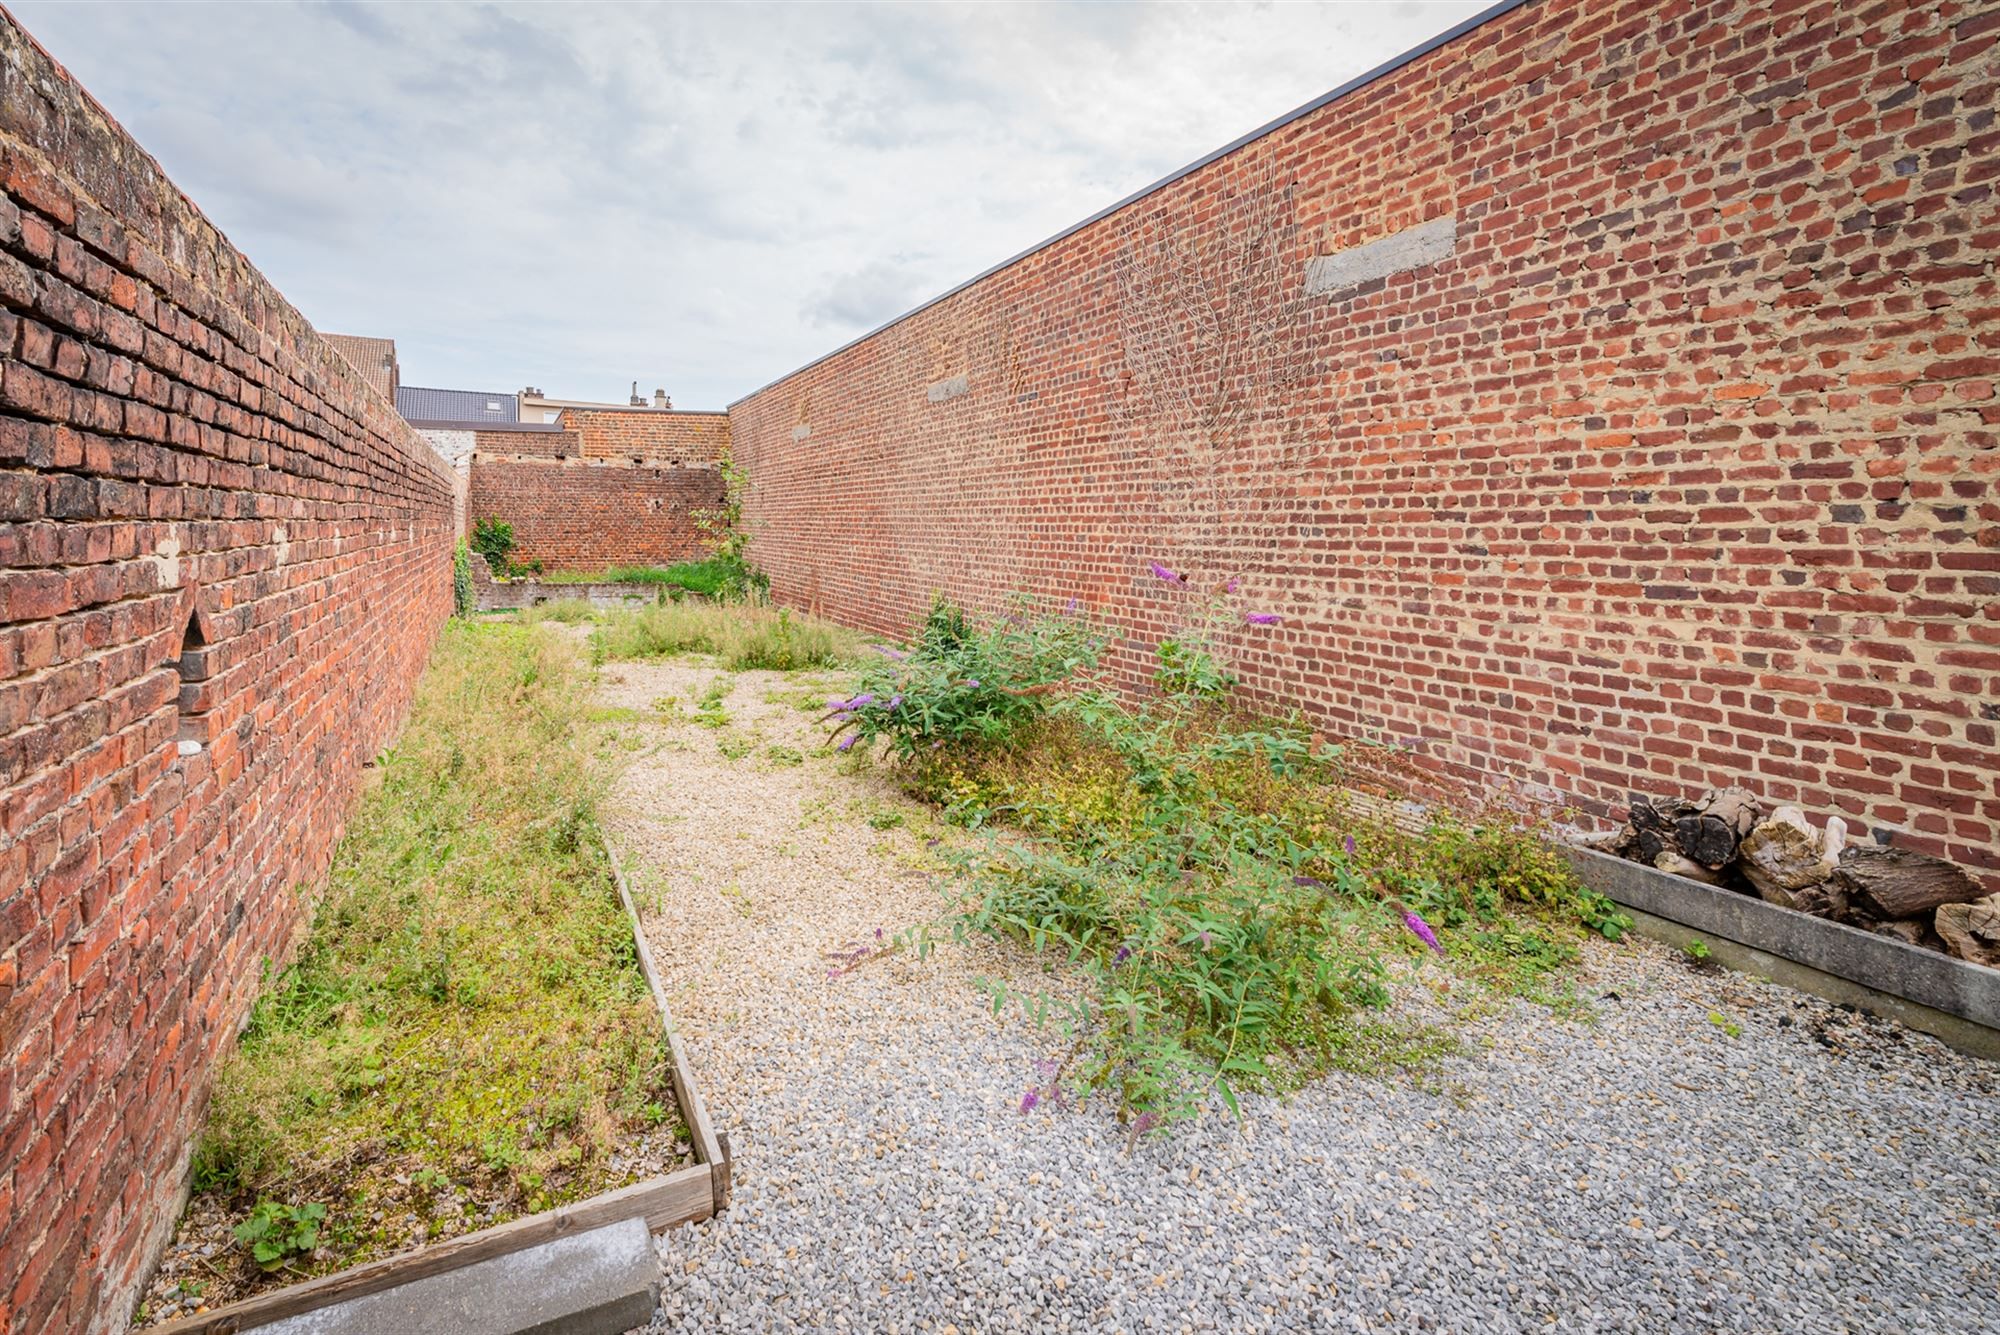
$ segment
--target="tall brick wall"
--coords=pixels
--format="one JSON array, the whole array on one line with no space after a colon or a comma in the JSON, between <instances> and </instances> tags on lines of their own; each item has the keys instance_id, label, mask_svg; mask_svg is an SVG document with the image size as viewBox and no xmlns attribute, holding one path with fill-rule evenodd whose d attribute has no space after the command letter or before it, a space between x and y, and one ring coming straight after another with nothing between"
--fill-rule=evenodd
<instances>
[{"instance_id":1,"label":"tall brick wall","mask_svg":"<svg viewBox=\"0 0 2000 1335\"><path fill-rule=\"evenodd\" d=\"M732 406L732 449L749 476L752 549L782 599L884 631L907 626L935 588L988 609L1015 587L1080 598L1124 632L1118 664L1134 680L1174 614L1148 560L1242 582L1245 597L1286 624L1238 639L1249 686L1265 699L1300 704L1331 731L1409 741L1437 772L1562 796L1597 814L1618 811L1631 791L1692 790L1732 780L1988 870L2000 869L2000 445L1996 69L2000 11L1985 3L1805 3L1800 0L1610 0L1517 7Z\"/></svg>"},{"instance_id":2,"label":"tall brick wall","mask_svg":"<svg viewBox=\"0 0 2000 1335\"><path fill-rule=\"evenodd\" d=\"M687 466L717 466L727 454L729 445L729 420L726 413L636 408L563 409L557 424L579 436L581 455L586 458Z\"/></svg>"},{"instance_id":3,"label":"tall brick wall","mask_svg":"<svg viewBox=\"0 0 2000 1335\"><path fill-rule=\"evenodd\" d=\"M540 560L548 571L597 571L616 566L665 565L706 556L711 546L699 522L724 502L722 474L714 467L637 466L625 463L488 454L483 447L473 456L466 510L469 525L493 516L514 525L517 561Z\"/></svg>"},{"instance_id":4,"label":"tall brick wall","mask_svg":"<svg viewBox=\"0 0 2000 1335\"><path fill-rule=\"evenodd\" d=\"M301 891L322 874L365 763L393 734L436 629L450 608L451 485L445 464L176 189L147 155L6 16L0 15L0 655L0 1330L47 1333L120 1328L171 1218L213 1061L231 1041L267 958L283 955L301 916Z\"/></svg>"}]
</instances>

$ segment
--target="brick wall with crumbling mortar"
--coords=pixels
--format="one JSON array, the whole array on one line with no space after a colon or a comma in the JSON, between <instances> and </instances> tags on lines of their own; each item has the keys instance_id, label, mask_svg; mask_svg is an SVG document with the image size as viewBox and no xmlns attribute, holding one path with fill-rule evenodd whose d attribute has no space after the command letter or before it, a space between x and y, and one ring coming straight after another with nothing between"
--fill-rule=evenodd
<instances>
[{"instance_id":1,"label":"brick wall with crumbling mortar","mask_svg":"<svg viewBox=\"0 0 2000 1335\"><path fill-rule=\"evenodd\" d=\"M452 486L446 465L170 183L151 159L11 21L0 16L0 644L0 1330L37 1333L121 1328L145 1268L166 1234L214 1060L233 1037L268 958L285 955L301 914L300 890L320 879L366 762L392 735L451 595Z\"/></svg>"},{"instance_id":2,"label":"brick wall with crumbling mortar","mask_svg":"<svg viewBox=\"0 0 2000 1335\"><path fill-rule=\"evenodd\" d=\"M702 527L704 517L718 512L725 495L719 469L487 454L483 448L473 456L466 512L469 525L493 516L513 524L517 562L541 561L547 571L596 571L618 566L667 565L706 556L712 545Z\"/></svg>"},{"instance_id":3,"label":"brick wall with crumbling mortar","mask_svg":"<svg viewBox=\"0 0 2000 1335\"><path fill-rule=\"evenodd\" d=\"M1079 598L1122 632L1116 664L1135 683L1174 614L1148 559L1244 579L1246 594L1287 622L1236 646L1257 697L1303 707L1331 732L1408 741L1435 772L1620 813L1629 795L1736 782L1981 869L2000 872L2000 401L1996 94L2000 13L1992 3L1625 0L1519 7L731 407L732 450L748 474L753 551L781 599L887 632L907 627L936 588L990 610L1014 587Z\"/></svg>"},{"instance_id":4,"label":"brick wall with crumbling mortar","mask_svg":"<svg viewBox=\"0 0 2000 1335\"><path fill-rule=\"evenodd\" d=\"M558 424L579 437L581 457L639 463L661 463L690 467L719 465L729 447L729 426L727 413L638 408L584 409L563 409Z\"/></svg>"}]
</instances>

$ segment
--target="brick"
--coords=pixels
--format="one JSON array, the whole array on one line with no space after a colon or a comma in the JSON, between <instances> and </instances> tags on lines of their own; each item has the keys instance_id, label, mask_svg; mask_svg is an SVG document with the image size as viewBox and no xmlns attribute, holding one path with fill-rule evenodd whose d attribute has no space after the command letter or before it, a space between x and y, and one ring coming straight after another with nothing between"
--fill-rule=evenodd
<instances>
[{"instance_id":1,"label":"brick","mask_svg":"<svg viewBox=\"0 0 2000 1335\"><path fill-rule=\"evenodd\" d=\"M451 476L427 443L379 401L331 370L339 359L241 256L205 261L169 229L187 213L178 190L0 10L0 63L37 98L37 116L0 126L0 721L0 1214L32 1226L0 1228L0 1325L27 1335L108 1327L121 1322L174 1213L175 1168L221 1052L255 993L263 955L282 955L300 910L291 888L321 879L362 763L392 738L435 629L449 611L454 509ZM184 627L197 608L216 671L199 688L217 716L255 729L254 747L228 729L209 753L178 755L180 681L161 651ZM219 951L187 906L242 903L234 948ZM260 376L251 395L232 377Z\"/></svg>"}]
</instances>

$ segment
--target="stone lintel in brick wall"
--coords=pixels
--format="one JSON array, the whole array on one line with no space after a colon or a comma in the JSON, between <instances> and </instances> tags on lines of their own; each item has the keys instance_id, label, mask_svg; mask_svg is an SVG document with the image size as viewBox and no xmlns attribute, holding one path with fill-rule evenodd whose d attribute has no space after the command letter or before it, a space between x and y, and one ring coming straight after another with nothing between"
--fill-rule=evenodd
<instances>
[{"instance_id":1,"label":"stone lintel in brick wall","mask_svg":"<svg viewBox=\"0 0 2000 1335\"><path fill-rule=\"evenodd\" d=\"M1456 249L1458 228L1455 216L1447 215L1337 253L1315 256L1307 262L1304 290L1310 295L1332 294L1450 258Z\"/></svg>"}]
</instances>

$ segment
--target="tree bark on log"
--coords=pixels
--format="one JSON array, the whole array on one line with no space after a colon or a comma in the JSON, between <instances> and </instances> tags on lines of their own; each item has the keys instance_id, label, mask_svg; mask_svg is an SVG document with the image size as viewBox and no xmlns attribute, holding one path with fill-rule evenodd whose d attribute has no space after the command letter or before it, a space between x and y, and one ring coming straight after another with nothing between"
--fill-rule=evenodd
<instances>
[{"instance_id":1,"label":"tree bark on log","mask_svg":"<svg viewBox=\"0 0 2000 1335\"><path fill-rule=\"evenodd\" d=\"M1834 878L1859 908L1882 919L1902 919L1925 915L1943 905L1972 902L1985 897L1984 891L1966 872L1955 864L1906 849L1857 845L1844 851Z\"/></svg>"}]
</instances>

